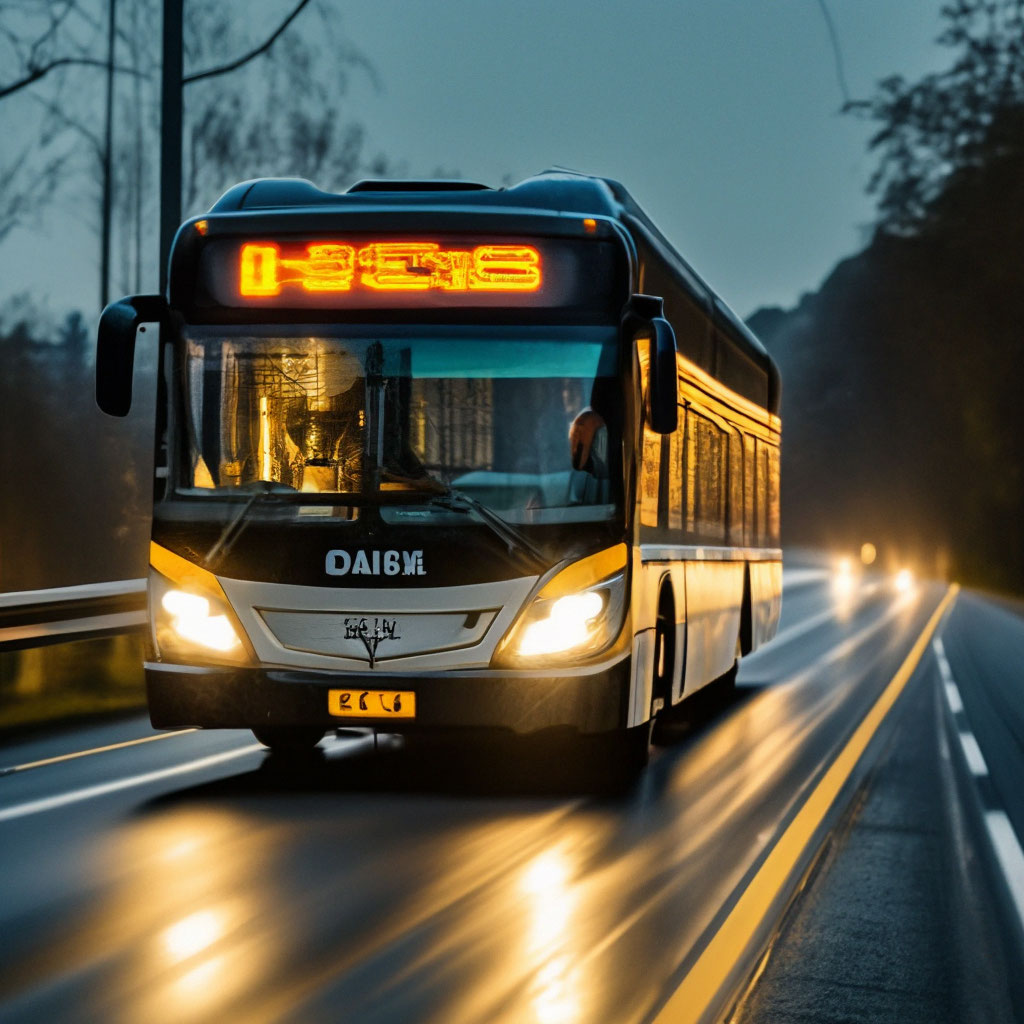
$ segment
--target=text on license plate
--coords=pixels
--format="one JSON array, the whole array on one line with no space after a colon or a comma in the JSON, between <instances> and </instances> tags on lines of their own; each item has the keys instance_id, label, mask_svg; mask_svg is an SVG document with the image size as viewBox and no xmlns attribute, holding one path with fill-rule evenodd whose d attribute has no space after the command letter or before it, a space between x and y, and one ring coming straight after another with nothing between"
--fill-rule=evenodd
<instances>
[{"instance_id":1,"label":"text on license plate","mask_svg":"<svg viewBox=\"0 0 1024 1024\"><path fill-rule=\"evenodd\" d=\"M416 713L415 691L388 691L349 689L333 689L328 691L328 710L331 715L341 717L414 718Z\"/></svg>"}]
</instances>

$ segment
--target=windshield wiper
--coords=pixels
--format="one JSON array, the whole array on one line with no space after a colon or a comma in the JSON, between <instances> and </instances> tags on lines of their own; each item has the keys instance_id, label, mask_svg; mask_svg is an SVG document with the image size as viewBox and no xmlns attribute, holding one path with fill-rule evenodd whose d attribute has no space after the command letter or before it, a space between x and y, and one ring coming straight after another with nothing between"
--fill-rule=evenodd
<instances>
[{"instance_id":1,"label":"windshield wiper","mask_svg":"<svg viewBox=\"0 0 1024 1024\"><path fill-rule=\"evenodd\" d=\"M256 488L239 510L225 526L217 540L204 557L203 561L207 567L212 567L218 557L227 554L245 528L248 522L248 513L257 502L286 493L292 493L294 489L286 485L282 486L271 482L262 482L264 486Z\"/></svg>"},{"instance_id":2,"label":"windshield wiper","mask_svg":"<svg viewBox=\"0 0 1024 1024\"><path fill-rule=\"evenodd\" d=\"M386 471L388 481L408 485L411 490L428 494L427 504L451 511L474 514L506 544L510 555L516 553L525 554L534 567L543 570L548 568L549 562L542 552L518 529L481 501L428 475L411 477Z\"/></svg>"},{"instance_id":3,"label":"windshield wiper","mask_svg":"<svg viewBox=\"0 0 1024 1024\"><path fill-rule=\"evenodd\" d=\"M451 511L473 515L505 543L510 555L517 553L525 557L534 569L542 571L548 568L548 559L522 532L489 507L477 499L430 476L409 477L388 471L388 482L408 485L409 489L427 495L427 504ZM225 526L217 540L204 557L203 563L210 568L215 561L228 553L248 524L250 511L256 503L295 492L292 487L263 481Z\"/></svg>"},{"instance_id":4,"label":"windshield wiper","mask_svg":"<svg viewBox=\"0 0 1024 1024\"><path fill-rule=\"evenodd\" d=\"M452 511L473 514L507 545L510 556L517 552L525 556L535 569L542 571L548 568L548 561L540 550L519 530L486 505L470 495L449 486L441 485L444 489L435 493L428 500L428 504Z\"/></svg>"}]
</instances>

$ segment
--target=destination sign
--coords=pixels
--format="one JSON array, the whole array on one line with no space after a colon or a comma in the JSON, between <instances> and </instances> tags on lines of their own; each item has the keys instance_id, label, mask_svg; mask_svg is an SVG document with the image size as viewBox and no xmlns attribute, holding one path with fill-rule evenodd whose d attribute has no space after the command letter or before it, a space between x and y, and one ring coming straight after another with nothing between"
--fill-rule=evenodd
<instances>
[{"instance_id":1,"label":"destination sign","mask_svg":"<svg viewBox=\"0 0 1024 1024\"><path fill-rule=\"evenodd\" d=\"M340 232L336 235L258 236L204 239L200 249L193 317L202 308L282 310L308 316L315 310L351 311L366 310L395 311L497 309L605 310L614 317L621 307L627 287L615 288L616 274L624 283L627 270L623 251L611 241L466 234L414 236Z\"/></svg>"},{"instance_id":2,"label":"destination sign","mask_svg":"<svg viewBox=\"0 0 1024 1024\"><path fill-rule=\"evenodd\" d=\"M315 293L343 293L358 290L383 291L508 292L537 290L542 284L541 256L537 249L529 245L485 244L467 248L448 248L431 241L376 241L358 246L342 241L316 241L287 245L251 242L242 245L239 257L239 294L244 297L277 296L285 289L296 288Z\"/></svg>"}]
</instances>

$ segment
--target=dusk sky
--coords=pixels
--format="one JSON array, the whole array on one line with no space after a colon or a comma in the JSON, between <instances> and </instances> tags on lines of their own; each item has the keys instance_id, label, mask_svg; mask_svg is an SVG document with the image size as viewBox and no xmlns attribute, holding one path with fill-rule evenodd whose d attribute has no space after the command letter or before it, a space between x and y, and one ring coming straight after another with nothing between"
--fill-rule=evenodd
<instances>
[{"instance_id":1,"label":"dusk sky","mask_svg":"<svg viewBox=\"0 0 1024 1024\"><path fill-rule=\"evenodd\" d=\"M366 123L368 154L383 152L416 176L442 168L491 185L520 178L556 164L620 179L699 272L743 316L763 305L792 305L804 291L815 289L838 260L862 247L874 206L864 190L875 160L865 147L874 126L839 113L842 97L826 24L817 0L613 3L522 0L501 4L456 0L440 3L403 0L349 0L336 4L343 32L378 70L381 88L356 73L342 113ZM949 56L935 44L941 0L831 0L851 97L867 97L879 79L896 72L911 78L944 65ZM97 242L67 202L48 212L40 229L14 231L0 247L0 302L26 289L57 313L75 306L94 314ZM0 105L0 132L22 138L37 127L31 102L20 96ZM249 31L254 43L291 5L275 0ZM54 245L62 255L60 279L54 279Z\"/></svg>"}]
</instances>

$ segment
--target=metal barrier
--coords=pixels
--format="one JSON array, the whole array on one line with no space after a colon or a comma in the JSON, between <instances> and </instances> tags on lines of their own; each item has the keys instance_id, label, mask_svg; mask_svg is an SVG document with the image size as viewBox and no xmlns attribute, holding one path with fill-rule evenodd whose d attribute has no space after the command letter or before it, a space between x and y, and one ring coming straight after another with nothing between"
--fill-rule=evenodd
<instances>
[{"instance_id":1,"label":"metal barrier","mask_svg":"<svg viewBox=\"0 0 1024 1024\"><path fill-rule=\"evenodd\" d=\"M0 650L13 650L118 634L143 628L146 624L146 580L138 579L32 591L0 593Z\"/></svg>"}]
</instances>

